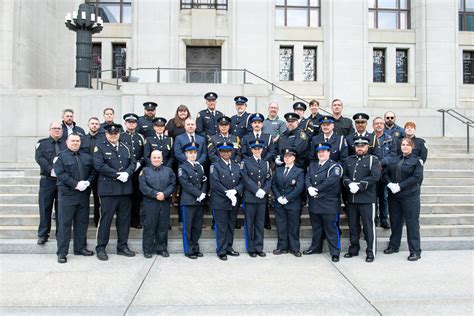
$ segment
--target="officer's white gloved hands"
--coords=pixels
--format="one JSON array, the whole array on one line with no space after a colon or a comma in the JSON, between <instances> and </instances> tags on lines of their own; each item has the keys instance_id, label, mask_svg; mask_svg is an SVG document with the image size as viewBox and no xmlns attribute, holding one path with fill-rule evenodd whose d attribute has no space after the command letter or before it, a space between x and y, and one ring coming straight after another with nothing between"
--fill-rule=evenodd
<instances>
[{"instance_id":1,"label":"officer's white gloved hands","mask_svg":"<svg viewBox=\"0 0 474 316\"><path fill-rule=\"evenodd\" d=\"M195 200L198 202L200 202L205 199L206 195L205 193L201 193L201 195Z\"/></svg>"},{"instance_id":2,"label":"officer's white gloved hands","mask_svg":"<svg viewBox=\"0 0 474 316\"><path fill-rule=\"evenodd\" d=\"M135 171L137 171L141 166L140 162L136 162L136 166Z\"/></svg>"},{"instance_id":3,"label":"officer's white gloved hands","mask_svg":"<svg viewBox=\"0 0 474 316\"><path fill-rule=\"evenodd\" d=\"M129 176L127 172L120 172L116 173L118 174L117 180L118 180L124 183L127 181Z\"/></svg>"},{"instance_id":4,"label":"officer's white gloved hands","mask_svg":"<svg viewBox=\"0 0 474 316\"><path fill-rule=\"evenodd\" d=\"M90 182L88 181L82 181L85 183L86 187L89 187L90 186Z\"/></svg>"},{"instance_id":5,"label":"officer's white gloved hands","mask_svg":"<svg viewBox=\"0 0 474 316\"><path fill-rule=\"evenodd\" d=\"M232 198L230 197L235 197L237 193L238 192L234 189L229 189L231 190L224 191L226 192L226 196L230 199Z\"/></svg>"},{"instance_id":6,"label":"officer's white gloved hands","mask_svg":"<svg viewBox=\"0 0 474 316\"><path fill-rule=\"evenodd\" d=\"M351 193L354 194L358 192L359 191L359 187L357 183L353 182L349 184L349 188Z\"/></svg>"},{"instance_id":7,"label":"officer's white gloved hands","mask_svg":"<svg viewBox=\"0 0 474 316\"><path fill-rule=\"evenodd\" d=\"M234 196L233 195L230 199L231 200L231 204L234 208L237 204L237 198Z\"/></svg>"},{"instance_id":8,"label":"officer's white gloved hands","mask_svg":"<svg viewBox=\"0 0 474 316\"><path fill-rule=\"evenodd\" d=\"M286 205L288 202L288 200L284 197L282 196L278 198L277 201L282 205Z\"/></svg>"},{"instance_id":9,"label":"officer's white gloved hands","mask_svg":"<svg viewBox=\"0 0 474 316\"><path fill-rule=\"evenodd\" d=\"M55 168L51 169L50 176L52 177L56 177L56 175L54 169Z\"/></svg>"},{"instance_id":10,"label":"officer's white gloved hands","mask_svg":"<svg viewBox=\"0 0 474 316\"><path fill-rule=\"evenodd\" d=\"M75 189L80 191L84 191L87 187L88 186L84 183L87 181L79 181L76 186Z\"/></svg>"},{"instance_id":11,"label":"officer's white gloved hands","mask_svg":"<svg viewBox=\"0 0 474 316\"><path fill-rule=\"evenodd\" d=\"M277 156L275 160L275 163L279 166L283 164L284 163L281 159L280 156Z\"/></svg>"},{"instance_id":12,"label":"officer's white gloved hands","mask_svg":"<svg viewBox=\"0 0 474 316\"><path fill-rule=\"evenodd\" d=\"M395 192L393 192L395 184L390 182L390 183L387 184L387 188L390 189L390 192L391 190L393 194Z\"/></svg>"},{"instance_id":13,"label":"officer's white gloved hands","mask_svg":"<svg viewBox=\"0 0 474 316\"><path fill-rule=\"evenodd\" d=\"M258 190L255 194L256 197L262 199L265 197L266 192L262 189L258 189Z\"/></svg>"},{"instance_id":14,"label":"officer's white gloved hands","mask_svg":"<svg viewBox=\"0 0 474 316\"><path fill-rule=\"evenodd\" d=\"M394 183L396 184L393 184L392 190L392 194L393 192L394 194L400 192L401 190L401 189L398 183Z\"/></svg>"},{"instance_id":15,"label":"officer's white gloved hands","mask_svg":"<svg viewBox=\"0 0 474 316\"><path fill-rule=\"evenodd\" d=\"M317 189L313 187L308 187L307 192L308 190L308 192L311 197L315 197L318 193Z\"/></svg>"}]
</instances>

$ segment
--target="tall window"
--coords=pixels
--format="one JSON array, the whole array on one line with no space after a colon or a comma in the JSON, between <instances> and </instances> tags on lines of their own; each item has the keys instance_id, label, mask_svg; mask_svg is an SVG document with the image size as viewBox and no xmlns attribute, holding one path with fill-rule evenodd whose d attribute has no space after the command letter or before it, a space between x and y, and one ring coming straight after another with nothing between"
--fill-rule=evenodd
<instances>
[{"instance_id":1,"label":"tall window","mask_svg":"<svg viewBox=\"0 0 474 316\"><path fill-rule=\"evenodd\" d=\"M102 44L100 43L93 43L92 46L91 72L92 78L101 78L101 72L100 74L101 69L102 57L101 58L102 50Z\"/></svg>"},{"instance_id":2,"label":"tall window","mask_svg":"<svg viewBox=\"0 0 474 316\"><path fill-rule=\"evenodd\" d=\"M126 44L122 43L115 43L113 44L112 45L112 67L114 71L112 73L112 78L115 78L125 76L126 70Z\"/></svg>"},{"instance_id":3,"label":"tall window","mask_svg":"<svg viewBox=\"0 0 474 316\"><path fill-rule=\"evenodd\" d=\"M385 82L385 49L375 48L373 50L373 82Z\"/></svg>"},{"instance_id":4,"label":"tall window","mask_svg":"<svg viewBox=\"0 0 474 316\"><path fill-rule=\"evenodd\" d=\"M399 83L407 83L408 81L408 49L396 49L396 82Z\"/></svg>"},{"instance_id":5,"label":"tall window","mask_svg":"<svg viewBox=\"0 0 474 316\"><path fill-rule=\"evenodd\" d=\"M275 17L276 26L310 27L320 27L320 0L276 0Z\"/></svg>"},{"instance_id":6,"label":"tall window","mask_svg":"<svg viewBox=\"0 0 474 316\"><path fill-rule=\"evenodd\" d=\"M280 65L279 78L280 81L292 81L293 79L293 47L280 47L279 57L280 61Z\"/></svg>"},{"instance_id":7,"label":"tall window","mask_svg":"<svg viewBox=\"0 0 474 316\"><path fill-rule=\"evenodd\" d=\"M303 50L303 59L304 67L303 80L306 81L316 81L317 79L317 72L316 74L317 66L317 58L316 60L317 55L317 51L315 47L304 47Z\"/></svg>"},{"instance_id":8,"label":"tall window","mask_svg":"<svg viewBox=\"0 0 474 316\"><path fill-rule=\"evenodd\" d=\"M474 84L474 51L463 51L463 83L466 84Z\"/></svg>"},{"instance_id":9,"label":"tall window","mask_svg":"<svg viewBox=\"0 0 474 316\"><path fill-rule=\"evenodd\" d=\"M105 24L106 23L131 23L131 0L86 0L86 3L90 4L95 6L96 10L96 16L101 16Z\"/></svg>"},{"instance_id":10,"label":"tall window","mask_svg":"<svg viewBox=\"0 0 474 316\"><path fill-rule=\"evenodd\" d=\"M369 28L384 29L410 29L410 0L369 0Z\"/></svg>"},{"instance_id":11,"label":"tall window","mask_svg":"<svg viewBox=\"0 0 474 316\"><path fill-rule=\"evenodd\" d=\"M474 31L474 1L472 0L459 0L459 30L462 31Z\"/></svg>"},{"instance_id":12,"label":"tall window","mask_svg":"<svg viewBox=\"0 0 474 316\"><path fill-rule=\"evenodd\" d=\"M228 0L180 0L180 8L183 9L206 9L227 10L228 8Z\"/></svg>"}]
</instances>

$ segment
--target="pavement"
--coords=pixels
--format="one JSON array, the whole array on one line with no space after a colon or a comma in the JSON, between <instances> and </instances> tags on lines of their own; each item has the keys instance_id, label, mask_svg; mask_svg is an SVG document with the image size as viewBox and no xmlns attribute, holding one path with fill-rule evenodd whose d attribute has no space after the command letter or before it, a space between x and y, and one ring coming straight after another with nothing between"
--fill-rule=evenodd
<instances>
[{"instance_id":1,"label":"pavement","mask_svg":"<svg viewBox=\"0 0 474 316\"><path fill-rule=\"evenodd\" d=\"M179 314L212 315L232 314L249 315L349 314L388 315L396 314L427 315L438 314L453 315L457 314L474 315L474 250L459 251L424 251L419 262L407 262L407 251L391 255L378 254L374 263L365 263L365 255L349 259L341 258L341 262L333 263L327 253L296 258L291 255L275 256L269 253L266 258L251 258L244 253L239 257L230 257L226 263L218 260L214 254L205 253L203 258L191 260L180 254L173 254L168 258L156 257L145 259L142 255L132 258L128 258L111 254L108 262L100 262L94 257L68 255L68 264L57 264L55 254L0 254L0 315L67 315L71 314L106 315Z\"/></svg>"}]
</instances>

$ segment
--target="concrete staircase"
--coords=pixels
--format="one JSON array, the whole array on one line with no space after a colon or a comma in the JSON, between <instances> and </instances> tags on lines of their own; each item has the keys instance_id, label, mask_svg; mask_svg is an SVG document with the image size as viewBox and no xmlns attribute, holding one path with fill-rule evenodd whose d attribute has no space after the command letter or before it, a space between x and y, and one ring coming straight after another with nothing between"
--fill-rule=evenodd
<instances>
[{"instance_id":1,"label":"concrete staircase","mask_svg":"<svg viewBox=\"0 0 474 316\"><path fill-rule=\"evenodd\" d=\"M474 249L474 185L473 154L466 154L465 139L459 138L431 138L426 140L430 151L428 161L425 166L424 180L422 190L421 224L422 246L423 250L438 249ZM39 178L39 169L17 169L0 169L0 253L55 253L56 249L53 230L51 240L44 246L36 246L37 226L39 220L37 198ZM173 210L171 215L172 229L169 233L169 251L174 252L182 252L181 232L178 227L177 210ZM215 248L214 232L210 229L212 218L208 210L205 215L201 246L205 252L213 252ZM304 208L302 216L301 239L303 249L309 245L311 233L308 211ZM265 246L268 251L276 246L276 228L272 214L272 230L265 230ZM130 246L135 250L141 250L141 242L142 230L130 229ZM377 228L379 250L384 248L391 231ZM348 232L347 219L342 214L341 223L344 250L348 243ZM243 229L236 230L235 249L244 251ZM91 216L88 234L90 248L94 247L95 230ZM113 253L115 240L112 240L108 250ZM115 226L110 238L115 239ZM401 245L406 250L406 242ZM244 215L239 214L239 219Z\"/></svg>"}]
</instances>

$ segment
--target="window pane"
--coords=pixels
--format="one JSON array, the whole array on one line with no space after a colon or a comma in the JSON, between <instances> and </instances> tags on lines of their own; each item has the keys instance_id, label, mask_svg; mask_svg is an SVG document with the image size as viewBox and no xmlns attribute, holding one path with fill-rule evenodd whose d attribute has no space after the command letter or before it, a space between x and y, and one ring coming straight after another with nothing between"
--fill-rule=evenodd
<instances>
[{"instance_id":1,"label":"window pane","mask_svg":"<svg viewBox=\"0 0 474 316\"><path fill-rule=\"evenodd\" d=\"M116 78L117 76L117 72L119 78L123 76L125 76L126 66L126 44L112 44L112 54L113 52L112 61L112 66L114 70L118 70L112 72L112 78Z\"/></svg>"},{"instance_id":2,"label":"window pane","mask_svg":"<svg viewBox=\"0 0 474 316\"><path fill-rule=\"evenodd\" d=\"M465 31L474 31L474 14L467 15L466 13L465 18L465 23L466 27Z\"/></svg>"},{"instance_id":3,"label":"window pane","mask_svg":"<svg viewBox=\"0 0 474 316\"><path fill-rule=\"evenodd\" d=\"M275 11L275 25L278 26L285 26L285 18L284 14L285 10L283 8L281 9L277 8Z\"/></svg>"},{"instance_id":4,"label":"window pane","mask_svg":"<svg viewBox=\"0 0 474 316\"><path fill-rule=\"evenodd\" d=\"M307 7L308 5L308 0L287 0L287 6L302 6Z\"/></svg>"},{"instance_id":5,"label":"window pane","mask_svg":"<svg viewBox=\"0 0 474 316\"><path fill-rule=\"evenodd\" d=\"M310 0L310 6L317 7L321 6L320 5L320 1L318 0Z\"/></svg>"},{"instance_id":6,"label":"window pane","mask_svg":"<svg viewBox=\"0 0 474 316\"><path fill-rule=\"evenodd\" d=\"M368 3L368 7L371 8L375 8L375 0L369 0Z\"/></svg>"},{"instance_id":7,"label":"window pane","mask_svg":"<svg viewBox=\"0 0 474 316\"><path fill-rule=\"evenodd\" d=\"M293 48L291 47L281 47L279 52L280 66L279 80L282 81L288 81L293 80Z\"/></svg>"},{"instance_id":8,"label":"window pane","mask_svg":"<svg viewBox=\"0 0 474 316\"><path fill-rule=\"evenodd\" d=\"M369 11L368 20L368 24L369 28L375 28L375 12L373 11Z\"/></svg>"},{"instance_id":9,"label":"window pane","mask_svg":"<svg viewBox=\"0 0 474 316\"><path fill-rule=\"evenodd\" d=\"M320 26L319 19L319 10L311 10L310 13L310 26L313 27L318 27Z\"/></svg>"},{"instance_id":10,"label":"window pane","mask_svg":"<svg viewBox=\"0 0 474 316\"><path fill-rule=\"evenodd\" d=\"M120 21L120 5L118 4L99 4L99 14L102 18L105 24L106 23L119 23Z\"/></svg>"},{"instance_id":11,"label":"window pane","mask_svg":"<svg viewBox=\"0 0 474 316\"><path fill-rule=\"evenodd\" d=\"M466 6L465 10L468 11L474 11L474 0L466 0Z\"/></svg>"},{"instance_id":12,"label":"window pane","mask_svg":"<svg viewBox=\"0 0 474 316\"><path fill-rule=\"evenodd\" d=\"M400 9L407 9L407 0L400 0Z\"/></svg>"},{"instance_id":13,"label":"window pane","mask_svg":"<svg viewBox=\"0 0 474 316\"><path fill-rule=\"evenodd\" d=\"M92 74L92 78L101 78L101 72L100 74L101 68L101 45L102 47L101 43L93 43L92 46L92 55L91 64L92 68L91 70Z\"/></svg>"},{"instance_id":14,"label":"window pane","mask_svg":"<svg viewBox=\"0 0 474 316\"><path fill-rule=\"evenodd\" d=\"M404 49L400 50L396 49L396 82L399 83L407 83L408 81L408 50Z\"/></svg>"},{"instance_id":15,"label":"window pane","mask_svg":"<svg viewBox=\"0 0 474 316\"><path fill-rule=\"evenodd\" d=\"M464 0L459 0L458 3L458 7L460 11L463 11L463 8Z\"/></svg>"},{"instance_id":16,"label":"window pane","mask_svg":"<svg viewBox=\"0 0 474 316\"><path fill-rule=\"evenodd\" d=\"M463 83L466 84L473 84L474 82L474 70L473 72L474 64L474 52L464 51L463 54Z\"/></svg>"},{"instance_id":17,"label":"window pane","mask_svg":"<svg viewBox=\"0 0 474 316\"><path fill-rule=\"evenodd\" d=\"M131 23L131 4L123 4L122 11L123 16L122 17L122 23Z\"/></svg>"},{"instance_id":18,"label":"window pane","mask_svg":"<svg viewBox=\"0 0 474 316\"><path fill-rule=\"evenodd\" d=\"M316 48L304 48L303 51L303 59L304 67L303 80L306 81L316 81Z\"/></svg>"},{"instance_id":19,"label":"window pane","mask_svg":"<svg viewBox=\"0 0 474 316\"><path fill-rule=\"evenodd\" d=\"M287 11L287 26L308 26L307 15L307 9L292 9L288 8Z\"/></svg>"},{"instance_id":20,"label":"window pane","mask_svg":"<svg viewBox=\"0 0 474 316\"><path fill-rule=\"evenodd\" d=\"M395 12L380 12L379 10L378 17L378 28L381 29L397 29L397 13Z\"/></svg>"},{"instance_id":21,"label":"window pane","mask_svg":"<svg viewBox=\"0 0 474 316\"><path fill-rule=\"evenodd\" d=\"M276 0L276 5L279 6L284 6L285 4L285 0Z\"/></svg>"},{"instance_id":22,"label":"window pane","mask_svg":"<svg viewBox=\"0 0 474 316\"><path fill-rule=\"evenodd\" d=\"M400 29L407 29L407 26L408 16L407 12L400 12Z\"/></svg>"},{"instance_id":23,"label":"window pane","mask_svg":"<svg viewBox=\"0 0 474 316\"><path fill-rule=\"evenodd\" d=\"M378 8L383 8L396 9L397 7L397 0L378 0Z\"/></svg>"},{"instance_id":24,"label":"window pane","mask_svg":"<svg viewBox=\"0 0 474 316\"><path fill-rule=\"evenodd\" d=\"M385 82L385 50L383 49L374 49L373 52L373 82Z\"/></svg>"}]
</instances>

